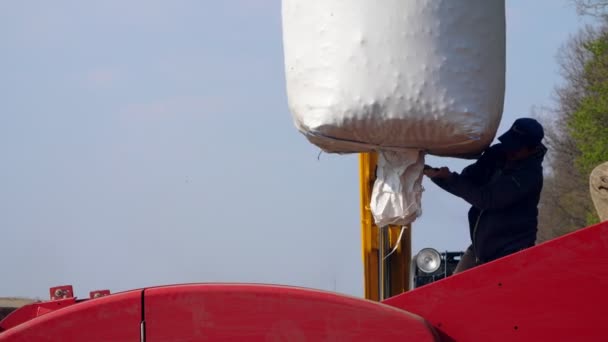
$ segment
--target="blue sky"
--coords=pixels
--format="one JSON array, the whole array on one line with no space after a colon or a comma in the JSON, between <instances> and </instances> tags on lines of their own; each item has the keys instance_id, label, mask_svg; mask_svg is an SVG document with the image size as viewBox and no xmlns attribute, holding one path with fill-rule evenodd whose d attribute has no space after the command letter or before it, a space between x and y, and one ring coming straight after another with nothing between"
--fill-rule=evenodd
<instances>
[{"instance_id":1,"label":"blue sky","mask_svg":"<svg viewBox=\"0 0 608 342\"><path fill-rule=\"evenodd\" d=\"M107 288L117 291L146 286L190 282L259 282L305 286L362 296L362 271L360 247L358 171L357 156L322 155L295 130L287 108L283 75L280 0L166 1L4 1L0 2L0 190L1 268L0 296L46 296L48 286L74 284L78 295L85 296L90 289ZM508 0L508 67L505 112L500 131L505 130L516 117L529 115L532 106L551 105L552 89L559 80L555 60L557 49L583 24L568 0ZM414 225L414 252L425 246L461 250L468 244L465 202L442 192L425 179L422 216ZM429 163L447 165L459 171L467 163L456 159L429 158Z\"/></svg>"}]
</instances>

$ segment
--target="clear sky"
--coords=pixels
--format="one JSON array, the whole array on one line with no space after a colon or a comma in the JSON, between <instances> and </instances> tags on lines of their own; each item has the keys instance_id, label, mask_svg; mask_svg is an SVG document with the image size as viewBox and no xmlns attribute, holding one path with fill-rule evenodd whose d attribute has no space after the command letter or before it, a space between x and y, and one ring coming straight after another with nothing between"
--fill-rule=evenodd
<instances>
[{"instance_id":1,"label":"clear sky","mask_svg":"<svg viewBox=\"0 0 608 342\"><path fill-rule=\"evenodd\" d=\"M287 108L283 75L280 0L164 1L139 0L45 1L0 1L0 296L46 296L50 286L73 283L80 297L99 287L117 291L146 286L190 282L260 282L303 286L362 296L362 270L360 244L358 171L357 156L322 155L295 130ZM559 80L554 56L561 44L583 24L568 0L508 0L508 78L503 131L517 116L528 115L533 106L551 104L551 90ZM425 246L461 250L468 244L466 204L424 180L423 215L414 225L414 252ZM430 158L430 164L445 164L459 171L466 164L460 160Z\"/></svg>"}]
</instances>

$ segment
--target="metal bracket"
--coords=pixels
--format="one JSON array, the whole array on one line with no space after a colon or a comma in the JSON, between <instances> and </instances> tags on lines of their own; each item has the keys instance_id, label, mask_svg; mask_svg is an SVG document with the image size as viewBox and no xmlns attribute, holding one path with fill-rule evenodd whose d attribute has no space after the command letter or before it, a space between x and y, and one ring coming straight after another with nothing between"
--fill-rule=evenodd
<instances>
[{"instance_id":1,"label":"metal bracket","mask_svg":"<svg viewBox=\"0 0 608 342\"><path fill-rule=\"evenodd\" d=\"M59 286L50 288L50 299L54 301L55 300L59 300L63 299L74 298L73 286L71 285L65 285L63 286Z\"/></svg>"},{"instance_id":2,"label":"metal bracket","mask_svg":"<svg viewBox=\"0 0 608 342\"><path fill-rule=\"evenodd\" d=\"M104 289L106 290L99 290L91 291L89 294L89 298L92 299L98 298L110 295L111 294L110 290Z\"/></svg>"}]
</instances>

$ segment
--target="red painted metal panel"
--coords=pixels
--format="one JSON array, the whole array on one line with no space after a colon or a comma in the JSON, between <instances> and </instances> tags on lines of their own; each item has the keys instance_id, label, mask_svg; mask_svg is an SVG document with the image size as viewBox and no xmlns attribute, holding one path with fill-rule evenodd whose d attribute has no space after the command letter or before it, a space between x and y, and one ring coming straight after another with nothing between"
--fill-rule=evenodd
<instances>
[{"instance_id":1,"label":"red painted metal panel","mask_svg":"<svg viewBox=\"0 0 608 342\"><path fill-rule=\"evenodd\" d=\"M0 342L80 342L84 341L91 342L135 342L140 340L140 325L142 313L141 302L141 290L136 290L78 303L62 309L54 311L21 324L0 334Z\"/></svg>"},{"instance_id":2,"label":"red painted metal panel","mask_svg":"<svg viewBox=\"0 0 608 342\"><path fill-rule=\"evenodd\" d=\"M385 303L422 316L432 323L444 336L444 341L608 341L604 328L608 318L608 222L586 228L527 250L386 300Z\"/></svg>"},{"instance_id":3,"label":"red painted metal panel","mask_svg":"<svg viewBox=\"0 0 608 342\"><path fill-rule=\"evenodd\" d=\"M418 341L437 341L432 330L423 319L411 314L379 303L318 291L287 287L259 285L206 284L173 286L145 290L146 342L161 342L180 341L184 342L213 341L287 341L291 342L306 341Z\"/></svg>"},{"instance_id":4,"label":"red painted metal panel","mask_svg":"<svg viewBox=\"0 0 608 342\"><path fill-rule=\"evenodd\" d=\"M14 311L0 322L0 332L13 328L23 323L48 313L76 304L76 300L74 297L65 299L46 302L32 303L19 308Z\"/></svg>"}]
</instances>

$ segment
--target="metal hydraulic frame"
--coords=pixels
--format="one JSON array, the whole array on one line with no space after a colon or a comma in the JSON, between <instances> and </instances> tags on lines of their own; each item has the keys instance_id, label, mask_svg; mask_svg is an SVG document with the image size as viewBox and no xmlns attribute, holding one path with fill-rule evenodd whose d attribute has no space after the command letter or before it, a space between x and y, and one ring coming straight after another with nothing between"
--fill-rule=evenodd
<instances>
[{"instance_id":1,"label":"metal hydraulic frame","mask_svg":"<svg viewBox=\"0 0 608 342\"><path fill-rule=\"evenodd\" d=\"M398 240L403 227L397 226L391 226L379 229L374 223L370 207L371 194L376 177L377 153L372 152L359 154L360 170L360 190L362 254L364 269L364 280L365 298L370 300L381 301L387 298L398 295L410 289L411 239L411 225L406 226L399 242ZM395 252L385 259L388 253L396 247Z\"/></svg>"}]
</instances>

